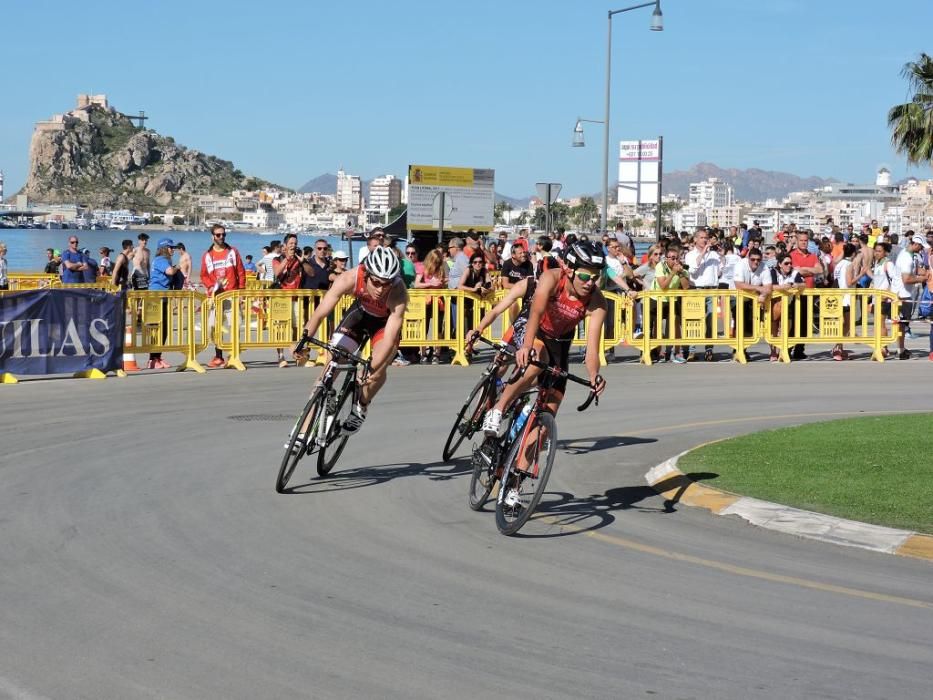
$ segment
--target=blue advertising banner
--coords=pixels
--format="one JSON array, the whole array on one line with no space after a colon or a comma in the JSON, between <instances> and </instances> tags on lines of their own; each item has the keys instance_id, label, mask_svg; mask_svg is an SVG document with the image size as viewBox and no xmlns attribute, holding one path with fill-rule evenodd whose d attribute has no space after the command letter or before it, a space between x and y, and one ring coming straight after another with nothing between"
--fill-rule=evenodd
<instances>
[{"instance_id":1,"label":"blue advertising banner","mask_svg":"<svg viewBox=\"0 0 933 700\"><path fill-rule=\"evenodd\" d=\"M104 372L121 369L125 327L124 294L90 289L59 289L55 288L0 295L0 371L15 374L44 374L67 373L96 369Z\"/></svg>"}]
</instances>

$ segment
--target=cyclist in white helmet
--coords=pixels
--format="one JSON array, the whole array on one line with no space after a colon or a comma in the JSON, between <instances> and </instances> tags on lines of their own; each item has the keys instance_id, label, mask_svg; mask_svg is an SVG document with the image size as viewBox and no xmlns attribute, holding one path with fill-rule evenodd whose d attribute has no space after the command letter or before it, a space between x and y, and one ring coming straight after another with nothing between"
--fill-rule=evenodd
<instances>
[{"instance_id":1,"label":"cyclist in white helmet","mask_svg":"<svg viewBox=\"0 0 933 700\"><path fill-rule=\"evenodd\" d=\"M342 296L349 295L356 298L331 336L330 343L354 353L370 339L372 344L370 362L372 370L362 387L360 401L355 403L343 427L348 432L357 432L365 420L367 408L386 380L386 369L396 355L408 298L406 288L400 276L400 265L397 255L389 248L377 247L371 251L360 265L339 275L312 314L305 328L308 334L313 337L322 322L334 309Z\"/></svg>"}]
</instances>

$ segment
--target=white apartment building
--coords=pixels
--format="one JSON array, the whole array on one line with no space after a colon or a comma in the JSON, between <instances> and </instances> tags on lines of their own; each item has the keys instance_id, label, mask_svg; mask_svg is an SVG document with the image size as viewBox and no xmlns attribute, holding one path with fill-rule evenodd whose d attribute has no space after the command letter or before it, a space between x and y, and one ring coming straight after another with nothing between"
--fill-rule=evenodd
<instances>
[{"instance_id":1,"label":"white apartment building","mask_svg":"<svg viewBox=\"0 0 933 700\"><path fill-rule=\"evenodd\" d=\"M708 210L718 208L731 206L735 204L734 188L718 178L713 177L699 183L689 183L689 205Z\"/></svg>"},{"instance_id":2,"label":"white apartment building","mask_svg":"<svg viewBox=\"0 0 933 700\"><path fill-rule=\"evenodd\" d=\"M743 221L744 209L738 205L729 205L731 206L716 207L709 209L707 213L707 219L710 225L726 229L733 226L738 227Z\"/></svg>"},{"instance_id":3,"label":"white apartment building","mask_svg":"<svg viewBox=\"0 0 933 700\"><path fill-rule=\"evenodd\" d=\"M383 213L387 212L401 203L402 195L402 182L393 175L383 175L385 176L375 178L370 185L368 208L377 210Z\"/></svg>"},{"instance_id":4,"label":"white apartment building","mask_svg":"<svg viewBox=\"0 0 933 700\"><path fill-rule=\"evenodd\" d=\"M694 206L686 206L673 212L672 217L673 225L677 231L687 231L691 233L698 227L707 225L707 217L705 209Z\"/></svg>"},{"instance_id":5,"label":"white apartment building","mask_svg":"<svg viewBox=\"0 0 933 700\"><path fill-rule=\"evenodd\" d=\"M273 209L258 209L253 211L243 212L242 221L248 225L260 229L276 229L283 221L281 214Z\"/></svg>"},{"instance_id":6,"label":"white apartment building","mask_svg":"<svg viewBox=\"0 0 933 700\"><path fill-rule=\"evenodd\" d=\"M337 174L337 192L336 196L338 209L342 211L357 212L361 210L363 205L361 181L359 176L349 175L341 168Z\"/></svg>"}]
</instances>

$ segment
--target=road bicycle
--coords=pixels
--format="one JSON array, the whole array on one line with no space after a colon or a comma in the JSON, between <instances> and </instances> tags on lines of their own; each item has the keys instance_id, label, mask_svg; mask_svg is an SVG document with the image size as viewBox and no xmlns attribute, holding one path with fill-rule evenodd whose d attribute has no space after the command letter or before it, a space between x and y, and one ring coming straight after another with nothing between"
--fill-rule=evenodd
<instances>
[{"instance_id":1,"label":"road bicycle","mask_svg":"<svg viewBox=\"0 0 933 700\"><path fill-rule=\"evenodd\" d=\"M447 462L451 459L464 440L470 440L481 427L485 413L493 406L498 397L502 383L500 377L502 368L514 354L507 344L493 342L481 337L479 339L496 350L495 354L459 411L445 443L442 454L443 461Z\"/></svg>"},{"instance_id":2,"label":"road bicycle","mask_svg":"<svg viewBox=\"0 0 933 700\"><path fill-rule=\"evenodd\" d=\"M320 378L292 430L278 474L275 489L282 494L302 457L317 453L317 471L320 476L327 475L339 459L351 434L343 428L344 422L349 415L354 403L359 400L360 388L372 370L369 361L341 347L319 341L304 333L294 351L299 355L309 343L326 350L330 354L330 358Z\"/></svg>"},{"instance_id":3,"label":"road bicycle","mask_svg":"<svg viewBox=\"0 0 933 700\"><path fill-rule=\"evenodd\" d=\"M503 413L503 420L508 427L501 436L489 437L474 451L469 498L471 508L478 510L485 504L497 482L501 484L496 499L496 525L502 534L513 535L527 522L543 495L553 464L557 447L557 431L556 418L547 406L555 384L562 378L590 388L589 396L576 410L585 411L595 399L598 406L596 388L588 380L530 358L528 365L541 368L537 387L529 389L514 400ZM523 370L514 374L508 383L513 383L525 374ZM515 354L509 349L504 349L505 354Z\"/></svg>"}]
</instances>

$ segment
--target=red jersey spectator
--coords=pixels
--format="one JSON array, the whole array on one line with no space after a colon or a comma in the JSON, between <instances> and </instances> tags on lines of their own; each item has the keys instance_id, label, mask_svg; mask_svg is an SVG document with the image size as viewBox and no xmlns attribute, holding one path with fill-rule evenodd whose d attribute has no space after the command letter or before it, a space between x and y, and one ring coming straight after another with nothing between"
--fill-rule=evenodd
<instances>
[{"instance_id":1,"label":"red jersey spectator","mask_svg":"<svg viewBox=\"0 0 933 700\"><path fill-rule=\"evenodd\" d=\"M222 225L216 224L211 228L212 238L212 244L202 257L201 271L200 275L201 283L205 286L208 297L213 297L215 293L246 288L246 274L242 258L238 250L225 242L226 232ZM219 367L225 364L221 350L215 346L215 358L210 361L209 367ZM211 327L216 321L217 311L216 304L212 306L209 321Z\"/></svg>"}]
</instances>

